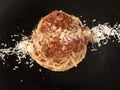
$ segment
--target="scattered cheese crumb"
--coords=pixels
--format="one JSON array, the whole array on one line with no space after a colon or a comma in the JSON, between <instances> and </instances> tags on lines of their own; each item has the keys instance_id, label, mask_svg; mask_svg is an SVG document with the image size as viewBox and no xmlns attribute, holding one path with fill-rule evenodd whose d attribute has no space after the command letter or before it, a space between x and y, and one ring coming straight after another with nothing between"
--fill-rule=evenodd
<instances>
[{"instance_id":1,"label":"scattered cheese crumb","mask_svg":"<svg viewBox=\"0 0 120 90\"><path fill-rule=\"evenodd\" d=\"M11 41L15 41L16 42L15 47L4 48L8 46L7 45L6 43L1 43L0 45L5 47L2 49L0 49L0 57L3 61L3 65L7 64L6 63L6 59L9 58L8 56L14 55L18 58L16 59L15 59L18 65L21 64L23 58L26 59L28 54L28 50L29 52L32 48L32 46L30 42L29 43L29 39L28 36L24 36L23 34L20 34L16 35L11 35L11 39L12 37ZM91 28L91 32L93 36L93 40L94 42L92 44L92 48L94 48L90 51L94 51L98 50L94 47L94 44L97 44L98 46L99 47L108 43L108 39L111 39L112 41L113 42L118 41L116 42L120 43L120 24L115 24L112 28L109 24L108 26L108 23L104 23L106 24L100 24ZM82 36L78 34L82 31L80 30L78 30L78 33L77 31L74 37L73 34L67 31L60 35L61 40L63 40L67 42L69 40L65 39L68 38L68 36L70 41L72 37L75 38L78 36ZM30 68L34 66L33 61L34 63L34 60L30 58L29 60L31 61L26 61L25 64L27 65L31 65L29 66ZM15 37L19 37L22 36L22 40L20 42L16 41L17 40L13 38ZM15 70L19 68L19 66L14 66L13 70ZM97 20L95 19L91 22L95 22ZM111 38L111 37L115 38L113 41ZM56 34L60 31L59 30L55 32L57 33ZM40 72L42 72L40 68L39 71ZM82 22L86 22L85 20ZM21 31L24 32L24 30ZM45 77L42 78L45 79ZM23 82L22 79L21 82Z\"/></svg>"},{"instance_id":2,"label":"scattered cheese crumb","mask_svg":"<svg viewBox=\"0 0 120 90\"><path fill-rule=\"evenodd\" d=\"M100 46L107 44L108 43L108 39L112 41L113 42L117 41L119 44L120 40L120 24L115 24L114 27L112 27L109 25L107 24L109 23L104 23L106 24L100 24L97 26L91 28L91 32L93 36L93 42L94 40L93 44L96 43L97 43L98 47L102 47ZM115 40L112 39L113 37L114 39Z\"/></svg>"}]
</instances>

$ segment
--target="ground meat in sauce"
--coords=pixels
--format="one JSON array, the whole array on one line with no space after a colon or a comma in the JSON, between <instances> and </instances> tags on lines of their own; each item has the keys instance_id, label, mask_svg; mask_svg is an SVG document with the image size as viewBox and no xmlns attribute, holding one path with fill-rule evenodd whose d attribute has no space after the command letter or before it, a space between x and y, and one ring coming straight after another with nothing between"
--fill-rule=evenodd
<instances>
[{"instance_id":1,"label":"ground meat in sauce","mask_svg":"<svg viewBox=\"0 0 120 90\"><path fill-rule=\"evenodd\" d=\"M54 27L59 28L60 27L62 31L65 29L70 29L68 30L72 29L70 30L76 30L78 28L79 24L78 22L78 25L72 24L72 20L73 21L71 17L62 12L58 11L57 12L56 10L52 12L42 19L45 19L43 20L41 28L40 27L41 32L53 31L55 30L51 29L52 26L56 26Z\"/></svg>"},{"instance_id":2,"label":"ground meat in sauce","mask_svg":"<svg viewBox=\"0 0 120 90\"><path fill-rule=\"evenodd\" d=\"M70 42L67 43L69 44L64 44L60 43L59 39L55 39L57 40L53 39L55 40L48 43L44 44L42 49L46 56L52 58L56 59L56 60L65 56L68 54L69 54L73 51L77 52L81 50L83 47L83 41L79 39L78 40L74 40ZM63 45L65 48L62 50Z\"/></svg>"}]
</instances>

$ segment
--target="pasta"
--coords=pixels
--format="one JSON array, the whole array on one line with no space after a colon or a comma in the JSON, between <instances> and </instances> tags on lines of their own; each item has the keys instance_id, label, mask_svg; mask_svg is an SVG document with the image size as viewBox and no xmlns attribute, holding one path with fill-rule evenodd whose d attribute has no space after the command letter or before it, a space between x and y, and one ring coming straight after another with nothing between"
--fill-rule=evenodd
<instances>
[{"instance_id":1,"label":"pasta","mask_svg":"<svg viewBox=\"0 0 120 90\"><path fill-rule=\"evenodd\" d=\"M87 44L92 41L90 30L87 26L84 26L80 20L76 17L72 15L70 15L62 11L58 11L56 10L50 13L46 16L42 18L41 19L39 22L37 27L33 32L31 36L31 40L30 41L32 46L30 51L29 52L31 57L40 65L50 70L55 71L64 71L69 69L75 66L76 67L78 63L82 61L86 54L87 50Z\"/></svg>"}]
</instances>

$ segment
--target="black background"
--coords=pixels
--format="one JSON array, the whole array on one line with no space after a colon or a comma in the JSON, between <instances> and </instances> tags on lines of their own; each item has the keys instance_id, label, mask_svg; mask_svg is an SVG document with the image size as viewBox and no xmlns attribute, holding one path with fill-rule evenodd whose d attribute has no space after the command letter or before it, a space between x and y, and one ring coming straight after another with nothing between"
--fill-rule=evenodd
<instances>
[{"instance_id":1,"label":"black background","mask_svg":"<svg viewBox=\"0 0 120 90\"><path fill-rule=\"evenodd\" d=\"M119 88L120 90L120 53L120 44L114 43L108 43L108 44L101 47L95 52L91 52L89 47L88 46L88 51L85 59L78 65L79 66L68 71L59 73L53 72L43 68L36 63L34 61L34 66L31 68L23 63L19 65L19 67L16 71L12 70L13 66L15 65L14 58L9 58L8 63L9 66L4 66L1 59L0 64L0 90L40 90L44 88L50 88L54 90L60 90L69 88L73 90L115 90ZM109 22L112 27L115 23L120 23L120 1L118 0L65 0L0 0L0 38L1 36L0 42L4 42L9 43L9 46L15 45L9 40L11 34L16 34L20 33L23 29L25 30L24 34L30 36L31 32L38 22L40 18L46 15L53 10L62 10L70 14L72 14L78 17L82 20L86 20L86 24L90 27L92 27L99 24L98 23L104 24L103 23ZM96 22L92 22L93 19L96 19ZM41 71L43 72L39 72L39 69L43 70ZM21 83L20 80L24 80ZM20 39L19 37L18 40Z\"/></svg>"}]
</instances>

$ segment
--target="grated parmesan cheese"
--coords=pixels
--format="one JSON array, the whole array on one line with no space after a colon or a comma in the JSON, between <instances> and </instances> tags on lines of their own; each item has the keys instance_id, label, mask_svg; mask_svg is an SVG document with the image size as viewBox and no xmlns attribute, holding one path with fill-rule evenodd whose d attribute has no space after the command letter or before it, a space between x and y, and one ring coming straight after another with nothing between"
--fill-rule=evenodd
<instances>
[{"instance_id":1,"label":"grated parmesan cheese","mask_svg":"<svg viewBox=\"0 0 120 90\"><path fill-rule=\"evenodd\" d=\"M6 49L7 45L6 43L1 43L0 45L5 47L3 48L1 48L0 51L0 57L3 61L3 65L6 64L6 59L9 58L8 56L14 55L18 58L14 60L16 61L18 65L21 64L23 58L26 59L29 51L31 51L33 46L32 45L29 40L28 36L24 36L23 34L19 34L17 35L11 35L11 41L14 41L16 43L15 46L16 47L11 47L7 48ZM95 51L98 49L93 46L97 44L99 47L108 43L108 39L110 39L114 42L115 40L119 43L120 43L120 24L116 24L112 27L107 23L103 24L98 24L98 25L91 28L91 32L93 36L93 38L92 36L94 43L93 41L92 47L93 49L90 51ZM74 38L80 37L81 29L79 29L74 35L71 31L65 30L63 31L65 32L60 33L60 27L55 33L53 37L55 37L59 35L59 38L62 40L67 42L73 39ZM30 68L34 66L33 62L34 62L30 57L29 61L26 60L25 64L28 65L29 65ZM15 41L17 40L13 38L15 37L19 37L22 36L22 40L18 42L19 41ZM20 67L15 65L13 69L14 70L18 69ZM95 19L91 22L95 22L97 20ZM112 40L111 37L115 38L116 39L114 40ZM40 39L45 37L41 36L40 35ZM61 48L64 50L65 48L66 47ZM41 72L41 69L38 70ZM53 27L51 28L55 28L57 27ZM24 32L24 31L25 30L21 31Z\"/></svg>"},{"instance_id":2,"label":"grated parmesan cheese","mask_svg":"<svg viewBox=\"0 0 120 90\"><path fill-rule=\"evenodd\" d=\"M100 24L97 26L91 28L91 32L93 36L93 42L94 40L93 44L97 44L98 46L99 47L108 43L108 38L110 41L111 39L113 43L115 40L119 43L120 41L120 24L116 24L112 27L107 23L104 24ZM111 37L115 39L113 41L111 38Z\"/></svg>"},{"instance_id":3,"label":"grated parmesan cheese","mask_svg":"<svg viewBox=\"0 0 120 90\"><path fill-rule=\"evenodd\" d=\"M5 47L1 49L0 50L0 57L3 61L3 65L5 65L7 60L5 60L10 58L7 56L11 56L14 55L18 58L14 60L16 61L18 65L21 64L22 60L22 59L26 59L28 54L28 50L30 50L31 46L29 45L31 45L27 36L25 36L22 34L21 33L22 38L23 39L19 42L14 39L13 37L18 37L21 35L11 35L12 38L11 41L14 41L12 40L16 41L16 42L15 47L4 48L7 46L7 44L5 43L0 43L2 44L0 45ZM33 65L33 61L31 58L30 61L26 61L26 65L31 65L29 67L31 68ZM20 67L18 66L14 66L13 70L18 70L16 69Z\"/></svg>"}]
</instances>

